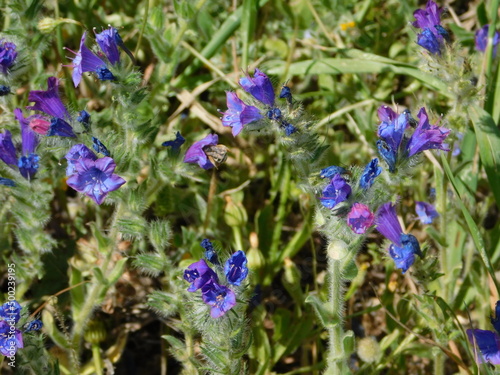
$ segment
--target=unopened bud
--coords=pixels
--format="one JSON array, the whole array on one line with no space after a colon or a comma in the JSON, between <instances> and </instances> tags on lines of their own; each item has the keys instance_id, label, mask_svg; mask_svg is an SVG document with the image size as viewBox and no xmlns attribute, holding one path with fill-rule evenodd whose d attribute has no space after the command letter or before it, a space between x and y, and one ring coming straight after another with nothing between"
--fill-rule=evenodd
<instances>
[{"instance_id":1,"label":"unopened bud","mask_svg":"<svg viewBox=\"0 0 500 375\"><path fill-rule=\"evenodd\" d=\"M375 362L379 360L381 356L381 351L379 343L372 337L366 337L359 340L358 344L357 353L360 359L367 363L371 363Z\"/></svg>"}]
</instances>

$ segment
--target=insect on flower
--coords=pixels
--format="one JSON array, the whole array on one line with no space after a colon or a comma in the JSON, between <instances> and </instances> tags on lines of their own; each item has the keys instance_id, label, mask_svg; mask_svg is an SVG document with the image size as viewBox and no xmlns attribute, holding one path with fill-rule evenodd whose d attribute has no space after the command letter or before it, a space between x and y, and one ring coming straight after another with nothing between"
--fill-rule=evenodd
<instances>
[{"instance_id":1,"label":"insect on flower","mask_svg":"<svg viewBox=\"0 0 500 375\"><path fill-rule=\"evenodd\" d=\"M228 149L226 146L219 144L215 145L209 145L204 147L203 149L208 158L213 165L217 168L223 163L226 161L227 157Z\"/></svg>"}]
</instances>

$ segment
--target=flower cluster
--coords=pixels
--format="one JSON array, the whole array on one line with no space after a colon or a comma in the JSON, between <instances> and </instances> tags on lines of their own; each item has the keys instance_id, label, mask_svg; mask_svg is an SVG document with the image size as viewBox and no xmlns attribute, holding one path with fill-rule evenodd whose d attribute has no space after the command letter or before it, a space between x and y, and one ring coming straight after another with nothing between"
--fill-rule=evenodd
<instances>
[{"instance_id":1,"label":"flower cluster","mask_svg":"<svg viewBox=\"0 0 500 375\"><path fill-rule=\"evenodd\" d=\"M191 284L187 291L194 292L201 289L202 297L203 302L210 307L210 314L212 318L219 318L236 305L236 293L237 289L222 284L219 280L219 275L208 265L204 259L190 265L184 272L184 279ZM246 278L248 274L247 259L244 252L240 250L233 254L225 263L223 269L223 273L227 284L238 287ZM214 265L217 270L221 271L221 266L209 240L203 240L202 245L206 250L207 259Z\"/></svg>"},{"instance_id":2,"label":"flower cluster","mask_svg":"<svg viewBox=\"0 0 500 375\"><path fill-rule=\"evenodd\" d=\"M91 198L99 205L103 202L108 193L116 190L126 182L124 179L114 173L116 166L114 160L110 157L104 157L100 159L87 147L83 144L78 144L73 146L65 156L68 162L66 173L68 177L67 184L75 190L85 194Z\"/></svg>"},{"instance_id":3,"label":"flower cluster","mask_svg":"<svg viewBox=\"0 0 500 375\"><path fill-rule=\"evenodd\" d=\"M39 167L39 156L34 153L39 141L37 134L32 131L23 116L20 110L16 109L14 113L20 124L21 128L22 145L21 150L21 155L18 159L16 149L13 143L11 134L7 129L4 133L0 133L0 159L9 166L13 168L17 167L23 177L29 180L33 179Z\"/></svg>"},{"instance_id":4,"label":"flower cluster","mask_svg":"<svg viewBox=\"0 0 500 375\"><path fill-rule=\"evenodd\" d=\"M16 325L19 321L21 317L21 307L19 303L15 301L9 301L0 306L0 354L9 357L14 356L18 349L24 348L24 345L22 331L17 328ZM39 320L32 320L25 325L24 332L36 331L41 329L43 323Z\"/></svg>"},{"instance_id":5,"label":"flower cluster","mask_svg":"<svg viewBox=\"0 0 500 375\"><path fill-rule=\"evenodd\" d=\"M426 10L420 9L416 10L413 14L416 20L413 22L413 26L423 30L417 35L417 44L426 49L433 54L441 55L446 41L450 39L449 35L445 28L441 24L441 14L444 10L438 7L436 3L431 0L429 0L426 5Z\"/></svg>"},{"instance_id":6,"label":"flower cluster","mask_svg":"<svg viewBox=\"0 0 500 375\"><path fill-rule=\"evenodd\" d=\"M350 182L341 175L349 174L344 168L337 166L330 166L321 170L320 175L321 178L329 178L330 182L323 190L320 199L321 204L325 207L331 210L335 209L335 213L340 215L348 211L347 216L347 224L355 234L364 234L374 223L375 218L368 205L355 200L351 201L350 197L362 197L367 190L372 186L376 178L382 172L382 168L378 166L378 159L375 158L367 164L361 175L357 184ZM345 202L343 206L338 205L343 202Z\"/></svg>"},{"instance_id":7,"label":"flower cluster","mask_svg":"<svg viewBox=\"0 0 500 375\"><path fill-rule=\"evenodd\" d=\"M449 134L450 130L443 127L432 125L429 122L425 108L421 108L417 115L419 122L410 138L405 135L405 132L411 128L411 124L415 121L411 117L409 111L405 111L399 115L390 108L386 106L381 106L378 111L378 115L381 122L378 128L378 135L380 138L377 142L377 147L381 157L386 163L390 172L395 174L398 165L408 161L413 156L425 150L434 149L449 151L448 145L442 143Z\"/></svg>"},{"instance_id":8,"label":"flower cluster","mask_svg":"<svg viewBox=\"0 0 500 375\"><path fill-rule=\"evenodd\" d=\"M500 365L500 301L497 301L495 308L495 318L491 317L490 320L495 330L495 331L476 329L468 329L466 332L470 343L474 349L473 351L476 362L480 364L488 362L494 365Z\"/></svg>"},{"instance_id":9,"label":"flower cluster","mask_svg":"<svg viewBox=\"0 0 500 375\"><path fill-rule=\"evenodd\" d=\"M17 110L16 116L19 121L28 124L32 131L39 134L49 136L58 136L75 138L76 136L71 125L67 122L71 122L71 117L68 111L59 96L59 80L55 77L49 77L47 82L48 86L48 90L34 90L29 93L28 100L36 104L26 107L28 109L42 112L46 115L33 115L26 118L23 117L21 110Z\"/></svg>"},{"instance_id":10,"label":"flower cluster","mask_svg":"<svg viewBox=\"0 0 500 375\"><path fill-rule=\"evenodd\" d=\"M232 127L232 132L234 136L238 135L242 130L245 125L262 120L266 118L278 124L280 128L284 130L286 137L298 131L297 128L285 120L280 109L275 105L275 94L273 86L270 80L266 74L256 68L252 78L247 72L245 77L241 78L239 82L240 86L255 99L264 106L263 110L245 103L233 92L227 92L227 104L228 110L225 112L220 112L223 114L222 121L223 126ZM292 95L289 87L283 86L279 96L281 99L285 99L290 105L292 102Z\"/></svg>"},{"instance_id":11,"label":"flower cluster","mask_svg":"<svg viewBox=\"0 0 500 375\"><path fill-rule=\"evenodd\" d=\"M377 226L376 229L383 235L393 243L389 247L389 254L394 261L397 268L401 269L403 274L412 266L415 261L415 255L423 256L418 241L413 235L404 233L399 222L396 214L395 205L389 202L382 205L377 212L376 217Z\"/></svg>"},{"instance_id":12,"label":"flower cluster","mask_svg":"<svg viewBox=\"0 0 500 375\"><path fill-rule=\"evenodd\" d=\"M85 44L86 36L87 32L84 32L80 42L80 46L78 52L73 51L68 48L64 48L75 55L72 62L69 66L73 68L73 72L72 77L75 88L80 84L83 73L88 72L94 73L99 80L103 81L116 79L105 61L100 57L89 49ZM100 33L96 33L96 40L102 52L111 65L117 65L120 61L120 56L118 47L122 48L133 59L131 52L126 47L116 28L110 26L108 30L104 30Z\"/></svg>"}]
</instances>

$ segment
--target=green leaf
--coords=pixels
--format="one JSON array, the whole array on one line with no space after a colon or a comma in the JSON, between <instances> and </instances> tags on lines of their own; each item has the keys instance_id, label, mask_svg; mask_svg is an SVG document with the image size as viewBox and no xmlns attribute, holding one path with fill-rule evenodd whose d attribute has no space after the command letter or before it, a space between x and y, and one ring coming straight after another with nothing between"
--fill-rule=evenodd
<instances>
[{"instance_id":1,"label":"green leaf","mask_svg":"<svg viewBox=\"0 0 500 375\"><path fill-rule=\"evenodd\" d=\"M102 286L107 286L108 284L108 282L105 277L102 271L99 267L95 267L92 269L94 275L98 281Z\"/></svg>"},{"instance_id":2,"label":"green leaf","mask_svg":"<svg viewBox=\"0 0 500 375\"><path fill-rule=\"evenodd\" d=\"M310 294L305 300L305 303L308 303L312 305L321 323L325 328L332 327L339 323L339 319L334 317L325 307L324 303L321 301L317 295Z\"/></svg>"},{"instance_id":3,"label":"green leaf","mask_svg":"<svg viewBox=\"0 0 500 375\"><path fill-rule=\"evenodd\" d=\"M109 286L114 285L123 274L128 258L121 258L115 265L115 266L110 274L107 279L108 283Z\"/></svg>"},{"instance_id":4,"label":"green leaf","mask_svg":"<svg viewBox=\"0 0 500 375\"><path fill-rule=\"evenodd\" d=\"M500 207L500 131L491 116L484 110L477 106L470 106L468 112L472 121L476 135L478 144L480 145L479 150L481 161L484 167L493 193L498 206Z\"/></svg>"},{"instance_id":5,"label":"green leaf","mask_svg":"<svg viewBox=\"0 0 500 375\"><path fill-rule=\"evenodd\" d=\"M498 293L500 294L500 286L496 278L495 272L491 264L485 245L484 241L482 237L479 229L474 220L470 214L468 210L463 203L454 177L447 160L444 152L441 156L441 160L445 171L447 176L451 183L458 197L456 201L460 208L467 224L475 245L483 262L494 283Z\"/></svg>"},{"instance_id":6,"label":"green leaf","mask_svg":"<svg viewBox=\"0 0 500 375\"><path fill-rule=\"evenodd\" d=\"M387 59L380 58L376 61L369 59L323 58L325 59L306 60L291 64L288 70L288 75L307 75L330 74L336 75L349 73L353 74L370 73L368 74L378 73L376 74L391 72L398 74L411 76L419 80L430 88L450 97L454 96L453 91L449 89L445 83L434 76L424 72L416 67L395 65L395 63L381 62ZM284 62L280 61L274 61L267 64L269 65L273 64L271 68L267 69L267 73L278 75L282 74L286 67Z\"/></svg>"}]
</instances>

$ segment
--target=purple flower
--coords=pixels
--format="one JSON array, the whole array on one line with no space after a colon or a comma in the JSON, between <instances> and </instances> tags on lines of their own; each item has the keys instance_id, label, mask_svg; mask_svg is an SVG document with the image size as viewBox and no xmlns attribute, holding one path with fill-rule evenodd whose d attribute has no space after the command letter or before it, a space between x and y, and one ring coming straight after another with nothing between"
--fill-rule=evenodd
<instances>
[{"instance_id":1,"label":"purple flower","mask_svg":"<svg viewBox=\"0 0 500 375\"><path fill-rule=\"evenodd\" d=\"M480 30L476 31L475 36L475 46L478 51L485 52L488 42L489 25L484 25ZM496 56L498 45L500 42L500 32L495 31L493 38L493 56Z\"/></svg>"},{"instance_id":2,"label":"purple flower","mask_svg":"<svg viewBox=\"0 0 500 375\"><path fill-rule=\"evenodd\" d=\"M401 245L400 238L403 232L401 226L399 222L396 214L395 205L389 202L382 205L377 212L377 230L384 236L392 242Z\"/></svg>"},{"instance_id":3,"label":"purple flower","mask_svg":"<svg viewBox=\"0 0 500 375\"><path fill-rule=\"evenodd\" d=\"M247 277L248 274L247 259L243 251L240 250L231 255L231 256L226 262L224 266L224 270L226 277L227 281L231 284L239 286L243 280Z\"/></svg>"},{"instance_id":4,"label":"purple flower","mask_svg":"<svg viewBox=\"0 0 500 375\"><path fill-rule=\"evenodd\" d=\"M258 108L245 104L241 99L240 100L235 92L226 92L228 110L225 112L220 112L223 114L222 121L223 126L228 126L232 127L232 132L233 136L237 136L241 131L245 125L263 118Z\"/></svg>"},{"instance_id":5,"label":"purple flower","mask_svg":"<svg viewBox=\"0 0 500 375\"><path fill-rule=\"evenodd\" d=\"M75 190L84 193L95 201L99 205L103 202L108 193L116 190L122 186L126 181L119 176L113 173L116 167L114 160L108 156L97 160L92 160L92 158L80 158L74 165L76 172L67 179L67 185L71 187Z\"/></svg>"},{"instance_id":6,"label":"purple flower","mask_svg":"<svg viewBox=\"0 0 500 375\"><path fill-rule=\"evenodd\" d=\"M434 149L440 149L444 151L449 151L448 145L442 143L451 131L443 127L435 126L429 124L428 117L425 108L421 108L417 116L419 119L419 123L407 145L408 156L410 157L425 150Z\"/></svg>"},{"instance_id":7,"label":"purple flower","mask_svg":"<svg viewBox=\"0 0 500 375\"><path fill-rule=\"evenodd\" d=\"M212 280L212 281L204 285L202 289L202 296L203 302L211 307L211 314L210 312L212 318L218 318L222 316L233 307L236 305L236 297L234 292L226 286L220 285L216 282Z\"/></svg>"},{"instance_id":8,"label":"purple flower","mask_svg":"<svg viewBox=\"0 0 500 375\"><path fill-rule=\"evenodd\" d=\"M5 321L3 319L0 323L0 354L9 357L16 355L17 350L24 347L22 335L21 331L15 328L11 329L12 326Z\"/></svg>"},{"instance_id":9,"label":"purple flower","mask_svg":"<svg viewBox=\"0 0 500 375\"><path fill-rule=\"evenodd\" d=\"M271 107L275 106L274 105L275 97L274 89L271 82L267 76L267 75L262 72L256 68L252 79L247 72L245 77L241 78L239 82L242 88L247 92L251 94L254 98L263 103Z\"/></svg>"},{"instance_id":10,"label":"purple flower","mask_svg":"<svg viewBox=\"0 0 500 375\"><path fill-rule=\"evenodd\" d=\"M201 243L201 245L205 250L205 258L211 263L215 265L220 265L220 263L216 252L211 241L207 239L203 239Z\"/></svg>"},{"instance_id":11,"label":"purple flower","mask_svg":"<svg viewBox=\"0 0 500 375\"><path fill-rule=\"evenodd\" d=\"M369 227L373 225L375 218L374 214L370 211L368 206L360 203L355 203L352 207L350 211L347 216L347 222L350 228L357 234L364 234Z\"/></svg>"},{"instance_id":12,"label":"purple flower","mask_svg":"<svg viewBox=\"0 0 500 375\"><path fill-rule=\"evenodd\" d=\"M197 163L202 168L207 170L213 168L214 166L210 161L203 148L207 146L216 146L218 142L218 136L215 134L209 134L203 139L199 141L194 143L187 151L184 158L184 162L189 163Z\"/></svg>"},{"instance_id":13,"label":"purple flower","mask_svg":"<svg viewBox=\"0 0 500 375\"><path fill-rule=\"evenodd\" d=\"M476 361L479 365L480 364L488 362L494 365L500 364L500 338L498 334L494 332L488 330L474 329L469 329L466 331L470 344L475 348L474 352Z\"/></svg>"},{"instance_id":14,"label":"purple flower","mask_svg":"<svg viewBox=\"0 0 500 375\"><path fill-rule=\"evenodd\" d=\"M16 150L14 145L12 141L12 137L10 131L6 130L4 133L0 133L0 159L8 165L14 166L17 165L17 161Z\"/></svg>"},{"instance_id":15,"label":"purple flower","mask_svg":"<svg viewBox=\"0 0 500 375\"><path fill-rule=\"evenodd\" d=\"M417 44L418 44L433 54L440 54L444 41L449 39L447 31L441 26L440 16L444 9L438 7L436 3L431 0L427 1L426 10L419 9L414 12L415 21L413 22L413 26L422 29L422 33L418 34L417 39Z\"/></svg>"},{"instance_id":16,"label":"purple flower","mask_svg":"<svg viewBox=\"0 0 500 375\"><path fill-rule=\"evenodd\" d=\"M332 178L337 174L342 175L340 174L344 174L347 172L346 169L338 166L333 166L335 165L322 169L320 172L320 178Z\"/></svg>"},{"instance_id":17,"label":"purple flower","mask_svg":"<svg viewBox=\"0 0 500 375\"><path fill-rule=\"evenodd\" d=\"M172 150L177 152L180 148L185 142L185 138L183 137L179 131L177 131L175 140L167 141L162 143L162 146L168 147L172 147Z\"/></svg>"},{"instance_id":18,"label":"purple flower","mask_svg":"<svg viewBox=\"0 0 500 375\"><path fill-rule=\"evenodd\" d=\"M416 201L416 212L419 217L419 218L423 224L431 224L435 218L437 218L439 215L432 204L426 203L427 202Z\"/></svg>"},{"instance_id":19,"label":"purple flower","mask_svg":"<svg viewBox=\"0 0 500 375\"><path fill-rule=\"evenodd\" d=\"M108 59L113 66L120 61L120 56L119 52L118 47L122 48L129 56L133 61L135 61L134 57L130 51L125 45L123 41L116 28L109 26L109 29L104 30L100 33L95 33L95 28L94 31L97 43Z\"/></svg>"},{"instance_id":20,"label":"purple flower","mask_svg":"<svg viewBox=\"0 0 500 375\"><path fill-rule=\"evenodd\" d=\"M100 33L95 34L96 40L99 46L106 56L112 65L114 65L120 61L120 56L118 48L118 43L124 44L116 28L110 26L109 29L104 30ZM95 28L93 32L95 33Z\"/></svg>"},{"instance_id":21,"label":"purple flower","mask_svg":"<svg viewBox=\"0 0 500 375\"><path fill-rule=\"evenodd\" d=\"M24 118L20 109L15 109L14 113L19 122L21 127L22 145L22 153L18 160L15 148L11 138L11 134L8 130L4 134L0 133L0 157L4 162L12 167L17 166L22 176L30 181L34 177L39 167L39 156L34 153L39 141L36 133L32 131L32 130L28 124L28 119Z\"/></svg>"},{"instance_id":22,"label":"purple flower","mask_svg":"<svg viewBox=\"0 0 500 375\"><path fill-rule=\"evenodd\" d=\"M351 187L347 183L345 179L338 174L336 174L331 180L329 185L327 185L323 191L323 195L320 198L322 205L327 208L332 209L339 203L343 202L347 199L351 192Z\"/></svg>"},{"instance_id":23,"label":"purple flower","mask_svg":"<svg viewBox=\"0 0 500 375\"><path fill-rule=\"evenodd\" d=\"M10 42L6 42L4 39L0 39L0 69L4 75L7 75L10 68L14 63L17 56L17 50L16 52L17 47L14 43Z\"/></svg>"},{"instance_id":24,"label":"purple flower","mask_svg":"<svg viewBox=\"0 0 500 375\"><path fill-rule=\"evenodd\" d=\"M415 255L423 256L417 239L412 234L404 234L396 214L395 207L390 201L380 207L377 213L377 230L393 243L389 247L389 254L395 262L396 267L402 269L403 275L415 261Z\"/></svg>"},{"instance_id":25,"label":"purple flower","mask_svg":"<svg viewBox=\"0 0 500 375\"><path fill-rule=\"evenodd\" d=\"M48 77L48 89L45 91L41 90L35 91L30 91L28 98L29 101L35 102L34 105L26 107L28 109L42 111L50 116L62 119L71 119L69 114L59 96L59 80L55 77Z\"/></svg>"},{"instance_id":26,"label":"purple flower","mask_svg":"<svg viewBox=\"0 0 500 375\"><path fill-rule=\"evenodd\" d=\"M187 290L193 292L203 287L208 283L212 282L218 282L218 278L216 273L208 266L205 260L201 259L201 260L190 265L184 272L184 279L192 284Z\"/></svg>"},{"instance_id":27,"label":"purple flower","mask_svg":"<svg viewBox=\"0 0 500 375\"><path fill-rule=\"evenodd\" d=\"M363 174L361 175L359 183L361 188L366 190L370 188L372 185L375 178L382 172L382 168L378 166L378 160L379 159L375 158L373 160L368 163L364 170Z\"/></svg>"},{"instance_id":28,"label":"purple flower","mask_svg":"<svg viewBox=\"0 0 500 375\"><path fill-rule=\"evenodd\" d=\"M73 62L69 66L73 67L73 72L72 76L75 88L81 83L82 74L86 72L91 72L96 73L98 78L103 81L106 80L114 80L115 78L106 65L107 64L85 46L86 33L85 31L81 39L80 48L78 52L75 52L67 48L66 49L74 54Z\"/></svg>"},{"instance_id":29,"label":"purple flower","mask_svg":"<svg viewBox=\"0 0 500 375\"><path fill-rule=\"evenodd\" d=\"M97 156L88 147L83 144L78 144L73 146L65 156L67 160L68 164L66 171L66 176L70 176L78 172L77 171L75 165L81 162L81 159L89 159L93 161L97 160Z\"/></svg>"}]
</instances>

